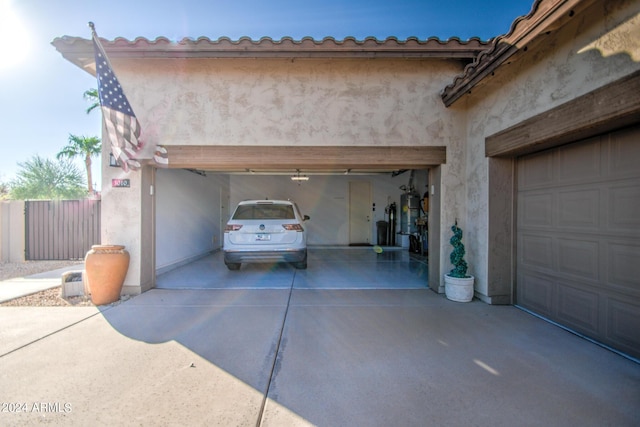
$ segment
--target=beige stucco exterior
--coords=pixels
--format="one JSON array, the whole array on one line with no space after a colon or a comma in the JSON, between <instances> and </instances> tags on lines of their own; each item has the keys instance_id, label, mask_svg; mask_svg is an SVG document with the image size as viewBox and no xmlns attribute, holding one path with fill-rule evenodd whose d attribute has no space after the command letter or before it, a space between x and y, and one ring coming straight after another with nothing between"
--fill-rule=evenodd
<instances>
[{"instance_id":1,"label":"beige stucco exterior","mask_svg":"<svg viewBox=\"0 0 640 427\"><path fill-rule=\"evenodd\" d=\"M490 209L490 185L497 194L513 194L512 161L485 157L485 138L536 115L583 95L640 69L640 4L632 1L618 2L597 2L548 38L540 48L512 64L497 70L486 86L463 99L459 108L465 109L467 114L465 179L466 187L466 211L467 249L476 277L476 291L483 296L497 296L511 294L511 278L503 277L503 283L489 283L489 256L496 248L495 241L509 230L495 230L489 234L490 218L512 218L513 203L505 203L499 208ZM506 227L505 221L495 221L496 227ZM503 253L493 253L506 261L510 259Z\"/></svg>"},{"instance_id":2,"label":"beige stucco exterior","mask_svg":"<svg viewBox=\"0 0 640 427\"><path fill-rule=\"evenodd\" d=\"M447 146L448 154L458 159L463 158L464 114L443 107L438 91L450 80L451 75L462 71L461 63L448 60L326 60L304 59L294 61L257 59L197 60L159 59L161 60L112 61L119 77L144 129L145 156L150 157L154 145L227 145L250 146L262 145L321 146ZM137 172L124 172L117 168L104 167L103 172L103 241L117 241L127 246L132 254L150 252L152 244L141 239L142 231L134 230L135 221L124 227L125 218L143 218L141 210L149 199L150 188L143 186ZM442 194L455 206L462 206L464 194L459 191L462 179L462 162L443 166ZM138 281L142 282L141 290L149 289L151 276L140 279L142 262L133 255L125 287L133 291ZM131 178L131 189L111 188L113 178ZM108 154L104 154L103 165L108 164ZM452 222L455 208L447 218ZM448 237L444 234L441 241L448 242Z\"/></svg>"},{"instance_id":3,"label":"beige stucco exterior","mask_svg":"<svg viewBox=\"0 0 640 427\"><path fill-rule=\"evenodd\" d=\"M111 62L141 123L146 147L142 157L151 158L154 145L315 146L446 146L446 164L434 164L429 175L433 190L431 202L430 229L430 280L432 288L442 291L441 276L451 268L448 260L450 227L456 219L464 230L470 271L476 278L476 295L490 303L510 303L512 296L514 159L486 157L485 140L490 136L640 70L640 4L636 1L575 1L544 0L536 3L544 10L559 6L558 20L547 24L548 32L537 34L536 44L517 46L519 55L496 66L448 108L441 98L443 89L465 71L463 63L452 58L387 58L333 57L323 58L279 57L229 58L219 57L151 58L116 56ZM154 285L153 259L154 255L153 205L154 165L145 166L141 172L125 172L108 166L108 153L103 156L103 241L125 244L132 254L132 262L125 285L128 292L141 292ZM111 178L131 178L130 189L111 189ZM553 19L533 10L529 21L542 22ZM561 11L562 3L575 3L578 13ZM530 32L540 31L532 24Z\"/></svg>"},{"instance_id":4,"label":"beige stucco exterior","mask_svg":"<svg viewBox=\"0 0 640 427\"><path fill-rule=\"evenodd\" d=\"M452 61L430 60L382 60L262 59L159 59L130 61L120 64L119 76L145 130L145 139L148 144L223 145L442 145L444 140L456 138L451 114L442 108L439 91L450 79L451 75L461 71L461 64Z\"/></svg>"}]
</instances>

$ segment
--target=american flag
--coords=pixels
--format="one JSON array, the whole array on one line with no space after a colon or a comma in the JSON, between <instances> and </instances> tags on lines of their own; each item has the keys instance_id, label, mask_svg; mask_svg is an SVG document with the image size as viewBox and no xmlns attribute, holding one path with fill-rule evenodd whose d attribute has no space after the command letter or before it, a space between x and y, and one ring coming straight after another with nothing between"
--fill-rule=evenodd
<instances>
[{"instance_id":1,"label":"american flag","mask_svg":"<svg viewBox=\"0 0 640 427\"><path fill-rule=\"evenodd\" d=\"M106 130L106 135L111 144L112 153L122 168L126 171L130 169L136 170L140 168L140 164L136 159L136 153L144 146L139 139L141 129L138 121L109 62L105 52L94 30L93 39L99 99L103 115L103 120Z\"/></svg>"}]
</instances>

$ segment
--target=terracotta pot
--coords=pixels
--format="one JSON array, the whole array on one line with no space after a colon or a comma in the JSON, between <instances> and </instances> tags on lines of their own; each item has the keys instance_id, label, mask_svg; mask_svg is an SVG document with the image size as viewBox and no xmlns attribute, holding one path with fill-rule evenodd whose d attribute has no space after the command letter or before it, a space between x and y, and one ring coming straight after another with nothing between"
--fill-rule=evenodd
<instances>
[{"instance_id":1,"label":"terracotta pot","mask_svg":"<svg viewBox=\"0 0 640 427\"><path fill-rule=\"evenodd\" d=\"M129 254L122 245L93 245L91 250L86 253L85 260L85 267L88 285L92 302L96 305L102 305L111 303L119 300L122 288L127 272L130 258Z\"/></svg>"}]
</instances>

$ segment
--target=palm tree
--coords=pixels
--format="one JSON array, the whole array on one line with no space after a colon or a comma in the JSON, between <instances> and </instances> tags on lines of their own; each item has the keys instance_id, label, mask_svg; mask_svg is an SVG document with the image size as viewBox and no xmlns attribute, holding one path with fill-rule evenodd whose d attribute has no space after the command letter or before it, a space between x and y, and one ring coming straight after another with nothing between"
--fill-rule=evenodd
<instances>
[{"instance_id":1,"label":"palm tree","mask_svg":"<svg viewBox=\"0 0 640 427\"><path fill-rule=\"evenodd\" d=\"M59 160L62 158L67 158L71 159L83 155L86 169L88 193L93 195L91 163L92 164L91 158L100 155L101 151L101 142L100 138L94 136L92 137L78 136L71 134L69 136L69 144L62 149L55 157Z\"/></svg>"},{"instance_id":2,"label":"palm tree","mask_svg":"<svg viewBox=\"0 0 640 427\"><path fill-rule=\"evenodd\" d=\"M86 109L87 114L90 114L93 110L98 108L100 107L100 103L98 91L97 89L92 88L90 89L85 91L83 95L84 99L90 102L90 106Z\"/></svg>"}]
</instances>

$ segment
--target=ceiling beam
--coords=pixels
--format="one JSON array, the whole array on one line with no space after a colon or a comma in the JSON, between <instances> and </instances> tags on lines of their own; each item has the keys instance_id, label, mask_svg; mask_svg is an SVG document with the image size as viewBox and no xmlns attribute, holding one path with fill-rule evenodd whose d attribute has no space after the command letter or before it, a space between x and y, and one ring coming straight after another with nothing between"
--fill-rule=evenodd
<instances>
[{"instance_id":1,"label":"ceiling beam","mask_svg":"<svg viewBox=\"0 0 640 427\"><path fill-rule=\"evenodd\" d=\"M195 146L165 145L170 168L188 168L223 171L264 170L291 170L302 169L310 171L343 170L351 169L382 170L407 169L423 169L446 163L446 146L348 146L239 146L201 145Z\"/></svg>"}]
</instances>

